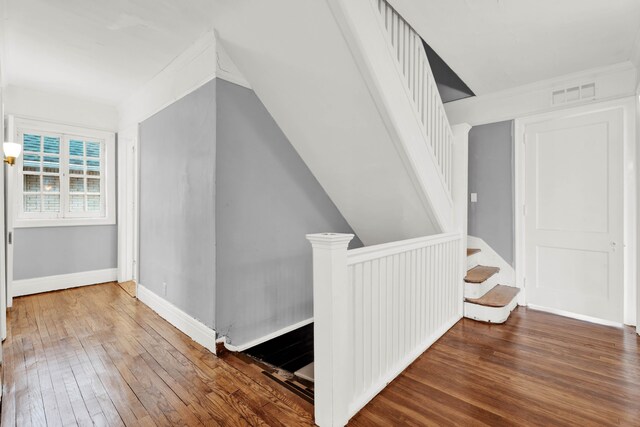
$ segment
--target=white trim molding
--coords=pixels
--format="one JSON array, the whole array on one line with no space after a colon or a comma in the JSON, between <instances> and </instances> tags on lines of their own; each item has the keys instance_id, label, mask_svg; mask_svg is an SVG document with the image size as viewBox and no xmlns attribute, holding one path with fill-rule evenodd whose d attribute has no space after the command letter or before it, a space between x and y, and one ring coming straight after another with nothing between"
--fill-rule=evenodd
<instances>
[{"instance_id":1,"label":"white trim molding","mask_svg":"<svg viewBox=\"0 0 640 427\"><path fill-rule=\"evenodd\" d=\"M12 297L15 297L40 293L103 283L115 281L117 277L117 268L108 269L98 270L58 275L20 280L14 280L11 284L10 290Z\"/></svg>"},{"instance_id":2,"label":"white trim molding","mask_svg":"<svg viewBox=\"0 0 640 427\"><path fill-rule=\"evenodd\" d=\"M155 76L120 104L118 108L119 118L119 129L124 129L129 126L138 124L215 78L217 61L216 52L216 41L213 31L209 31L204 34Z\"/></svg>"},{"instance_id":3,"label":"white trim molding","mask_svg":"<svg viewBox=\"0 0 640 427\"><path fill-rule=\"evenodd\" d=\"M241 352L265 342L278 337L292 331L310 324L313 323L313 318L309 318L271 333L262 337L255 339L244 344L238 345L233 345L227 342L228 338L223 336L223 341L226 349L233 352Z\"/></svg>"},{"instance_id":4,"label":"white trim molding","mask_svg":"<svg viewBox=\"0 0 640 427\"><path fill-rule=\"evenodd\" d=\"M137 285L137 298L168 322L174 326L193 340L215 354L216 352L216 332L204 324L189 315L177 307L148 289L139 283Z\"/></svg>"},{"instance_id":5,"label":"white trim molding","mask_svg":"<svg viewBox=\"0 0 640 427\"><path fill-rule=\"evenodd\" d=\"M118 234L118 265L119 273L118 280L122 282L133 280L137 281L136 266L137 252L136 248L137 242L137 211L138 203L137 188L138 170L137 149L139 137L137 124L121 130L118 136L118 181L117 204L118 210L117 214Z\"/></svg>"},{"instance_id":6,"label":"white trim molding","mask_svg":"<svg viewBox=\"0 0 640 427\"><path fill-rule=\"evenodd\" d=\"M249 89L252 89L249 83L232 60L224 48L224 41L220 39L216 33L216 50L217 58L216 77Z\"/></svg>"},{"instance_id":7,"label":"white trim molding","mask_svg":"<svg viewBox=\"0 0 640 427\"><path fill-rule=\"evenodd\" d=\"M463 99L445 104L445 108L451 124L466 122L474 126L554 111L630 96L634 93L636 82L636 69L630 61L587 70L525 85L506 90ZM569 104L552 105L552 94L554 90L591 83L595 83L595 97Z\"/></svg>"},{"instance_id":8,"label":"white trim molding","mask_svg":"<svg viewBox=\"0 0 640 427\"><path fill-rule=\"evenodd\" d=\"M624 325L620 323L588 316L557 309L538 306L536 305L528 304L527 308L534 310L539 311L583 321L601 325L606 326L622 328Z\"/></svg>"},{"instance_id":9,"label":"white trim molding","mask_svg":"<svg viewBox=\"0 0 640 427\"><path fill-rule=\"evenodd\" d=\"M118 108L119 118L119 129L124 129L141 122L167 107L217 77L248 88L250 87L248 82L235 65L229 55L221 48L214 32L209 30L197 40L160 72L120 104Z\"/></svg>"}]
</instances>

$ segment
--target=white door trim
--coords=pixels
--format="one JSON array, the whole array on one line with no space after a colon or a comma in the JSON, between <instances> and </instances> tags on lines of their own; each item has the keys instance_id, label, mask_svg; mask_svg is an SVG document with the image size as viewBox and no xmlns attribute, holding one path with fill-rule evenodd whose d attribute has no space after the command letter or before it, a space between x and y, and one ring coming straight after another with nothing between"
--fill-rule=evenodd
<instances>
[{"instance_id":1,"label":"white door trim","mask_svg":"<svg viewBox=\"0 0 640 427\"><path fill-rule=\"evenodd\" d=\"M136 269L137 251L136 253L137 219L137 156L138 134L138 125L133 125L121 131L118 135L118 250L118 281L122 282L137 279Z\"/></svg>"},{"instance_id":2,"label":"white door trim","mask_svg":"<svg viewBox=\"0 0 640 427\"><path fill-rule=\"evenodd\" d=\"M0 188L3 190L0 198L0 234L2 237L2 245L0 245L0 335L0 342L6 338L7 334L7 300L8 296L7 285L7 273L6 252L7 248L5 224L6 189L5 184L5 172L10 166L3 163L3 169L0 175ZM9 138L5 139L4 112L4 106L2 102L3 96L2 90L0 87L0 136L3 142ZM1 348L0 349L0 363L3 360ZM0 390L0 398L2 394Z\"/></svg>"},{"instance_id":3,"label":"white door trim","mask_svg":"<svg viewBox=\"0 0 640 427\"><path fill-rule=\"evenodd\" d=\"M6 179L4 187L5 195L6 251L6 302L7 308L13 307L13 294L14 246L14 211L16 202L14 193L16 178L16 165L12 167L6 167ZM15 139L16 132L15 129L15 119L13 115L7 115L7 126L5 130L7 136Z\"/></svg>"},{"instance_id":4,"label":"white door trim","mask_svg":"<svg viewBox=\"0 0 640 427\"><path fill-rule=\"evenodd\" d=\"M583 106L554 111L542 114L515 119L514 126L515 208L515 256L516 286L522 289L519 303L527 306L527 298L525 276L526 271L525 254L525 225L524 216L526 203L525 196L525 156L524 135L526 126L534 123L620 108L623 110L624 124L624 159L624 233L624 292L625 298L624 323L635 326L637 322L638 296L640 296L640 284L636 283L637 253L637 209L636 202L637 198L636 157L636 129L635 125L636 103L636 97L632 96L604 102L595 103Z\"/></svg>"}]
</instances>

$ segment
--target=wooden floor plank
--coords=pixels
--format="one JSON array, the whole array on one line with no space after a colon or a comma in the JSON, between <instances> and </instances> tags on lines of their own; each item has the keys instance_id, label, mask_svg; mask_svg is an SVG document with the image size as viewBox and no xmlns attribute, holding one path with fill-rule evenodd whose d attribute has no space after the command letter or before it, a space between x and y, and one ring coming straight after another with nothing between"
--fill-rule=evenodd
<instances>
[{"instance_id":1,"label":"wooden floor plank","mask_svg":"<svg viewBox=\"0 0 640 427\"><path fill-rule=\"evenodd\" d=\"M136 285L135 281L125 281L127 282L123 282L119 283L119 286L130 296L135 298L136 296Z\"/></svg>"},{"instance_id":2,"label":"wooden floor plank","mask_svg":"<svg viewBox=\"0 0 640 427\"><path fill-rule=\"evenodd\" d=\"M461 320L351 420L352 425L371 425L371 420L385 419L385 414L396 417L407 425L430 422L446 414L446 421L438 420L437 425L486 425L569 426L583 425L604 426L615 425L640 426L640 339L632 328L612 328L561 317L520 307L513 312L509 320L504 325L489 325L468 319Z\"/></svg>"},{"instance_id":3,"label":"wooden floor plank","mask_svg":"<svg viewBox=\"0 0 640 427\"><path fill-rule=\"evenodd\" d=\"M312 426L312 406L265 376L259 368L238 357L220 359L181 333L115 284L107 284L17 298L8 316L7 338L4 343L2 426L63 425L155 426L159 425L212 426L240 425ZM489 325L464 318L457 324L354 417L349 424L357 426L399 425L417 426L456 425L493 426L526 425L582 426L637 425L640 418L640 359L638 338L632 328L611 328L518 308L504 325Z\"/></svg>"},{"instance_id":4,"label":"wooden floor plank","mask_svg":"<svg viewBox=\"0 0 640 427\"><path fill-rule=\"evenodd\" d=\"M118 284L105 284L16 298L8 317L8 338L3 344L5 369L1 418L2 426L57 425L159 426L268 425L313 425L311 412L291 404L286 397L262 385L215 356L162 319L155 313L128 294Z\"/></svg>"}]
</instances>

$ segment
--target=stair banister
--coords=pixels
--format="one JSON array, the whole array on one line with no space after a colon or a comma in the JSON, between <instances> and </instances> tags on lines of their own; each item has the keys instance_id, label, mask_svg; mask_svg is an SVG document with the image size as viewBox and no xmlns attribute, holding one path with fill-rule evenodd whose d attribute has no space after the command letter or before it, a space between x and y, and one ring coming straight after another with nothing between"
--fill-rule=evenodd
<instances>
[{"instance_id":1,"label":"stair banister","mask_svg":"<svg viewBox=\"0 0 640 427\"><path fill-rule=\"evenodd\" d=\"M453 216L452 183L453 175L452 131L420 36L386 0L327 0L343 32L345 39L350 44L354 59L358 65L374 100L378 104L382 119L408 171L412 173L414 184L420 191L423 203L427 209L431 222L436 225L436 232L454 231Z\"/></svg>"},{"instance_id":2,"label":"stair banister","mask_svg":"<svg viewBox=\"0 0 640 427\"><path fill-rule=\"evenodd\" d=\"M313 247L315 422L320 426L342 426L414 360L461 318L461 253L462 237L460 233L448 233L347 250L348 243L354 236L350 234L322 233L306 235Z\"/></svg>"},{"instance_id":3,"label":"stair banister","mask_svg":"<svg viewBox=\"0 0 640 427\"><path fill-rule=\"evenodd\" d=\"M387 33L387 39L395 54L398 65L398 71L404 78L408 94L413 104L429 143L429 147L436 159L440 174L447 191L451 194L452 186L452 148L453 136L426 52L422 44L422 39L406 20L385 0L371 0L379 12L379 19L381 25Z\"/></svg>"}]
</instances>

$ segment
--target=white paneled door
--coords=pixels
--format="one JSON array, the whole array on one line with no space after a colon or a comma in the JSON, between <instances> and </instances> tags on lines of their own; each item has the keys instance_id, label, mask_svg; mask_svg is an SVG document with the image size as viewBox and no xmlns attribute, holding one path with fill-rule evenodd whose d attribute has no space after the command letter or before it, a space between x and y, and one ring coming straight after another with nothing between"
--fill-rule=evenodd
<instances>
[{"instance_id":1,"label":"white paneled door","mask_svg":"<svg viewBox=\"0 0 640 427\"><path fill-rule=\"evenodd\" d=\"M527 125L525 129L525 201L526 291L529 304L622 323L624 302L623 261L623 109L613 109L566 118L560 118Z\"/></svg>"}]
</instances>

